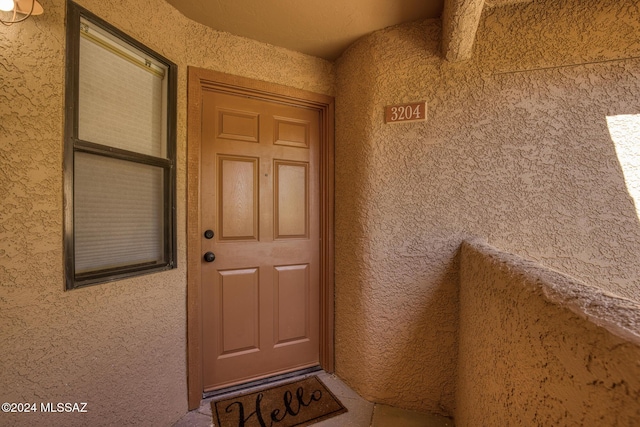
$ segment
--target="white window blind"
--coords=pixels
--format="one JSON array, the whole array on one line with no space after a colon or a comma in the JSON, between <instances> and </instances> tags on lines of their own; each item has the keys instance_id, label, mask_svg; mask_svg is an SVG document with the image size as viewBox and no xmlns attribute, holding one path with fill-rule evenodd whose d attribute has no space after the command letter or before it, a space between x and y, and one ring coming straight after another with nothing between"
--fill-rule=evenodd
<instances>
[{"instance_id":1,"label":"white window blind","mask_svg":"<svg viewBox=\"0 0 640 427\"><path fill-rule=\"evenodd\" d=\"M83 23L80 42L79 87L79 122L78 137L82 140L163 158L167 156L165 127L166 105L166 67L151 61L134 50L125 48L90 23Z\"/></svg>"},{"instance_id":2,"label":"white window blind","mask_svg":"<svg viewBox=\"0 0 640 427\"><path fill-rule=\"evenodd\" d=\"M163 172L161 168L84 153L76 153L74 196L75 251L76 273L81 274L96 270L119 267L132 264L157 263L162 261L164 230L163 205Z\"/></svg>"}]
</instances>

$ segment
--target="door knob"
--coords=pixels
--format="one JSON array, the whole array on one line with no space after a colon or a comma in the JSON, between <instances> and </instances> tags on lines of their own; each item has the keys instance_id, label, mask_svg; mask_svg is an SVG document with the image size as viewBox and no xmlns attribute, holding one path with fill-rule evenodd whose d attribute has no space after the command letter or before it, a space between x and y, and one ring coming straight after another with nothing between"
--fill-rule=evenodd
<instances>
[{"instance_id":1,"label":"door knob","mask_svg":"<svg viewBox=\"0 0 640 427\"><path fill-rule=\"evenodd\" d=\"M206 252L204 256L204 260L207 262L213 262L215 259L216 258L214 253L212 252Z\"/></svg>"},{"instance_id":2,"label":"door knob","mask_svg":"<svg viewBox=\"0 0 640 427\"><path fill-rule=\"evenodd\" d=\"M204 237L207 239L212 239L214 236L214 232L211 230L206 230L204 234Z\"/></svg>"}]
</instances>

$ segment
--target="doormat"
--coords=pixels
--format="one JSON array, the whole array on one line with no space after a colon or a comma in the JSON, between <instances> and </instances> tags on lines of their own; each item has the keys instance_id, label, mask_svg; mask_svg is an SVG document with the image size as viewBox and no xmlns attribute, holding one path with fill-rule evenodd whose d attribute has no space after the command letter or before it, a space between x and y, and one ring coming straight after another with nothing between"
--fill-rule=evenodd
<instances>
[{"instance_id":1,"label":"doormat","mask_svg":"<svg viewBox=\"0 0 640 427\"><path fill-rule=\"evenodd\" d=\"M301 380L259 391L249 393L231 398L211 402L213 416L217 427L305 427L348 411L341 403L315 375Z\"/></svg>"}]
</instances>

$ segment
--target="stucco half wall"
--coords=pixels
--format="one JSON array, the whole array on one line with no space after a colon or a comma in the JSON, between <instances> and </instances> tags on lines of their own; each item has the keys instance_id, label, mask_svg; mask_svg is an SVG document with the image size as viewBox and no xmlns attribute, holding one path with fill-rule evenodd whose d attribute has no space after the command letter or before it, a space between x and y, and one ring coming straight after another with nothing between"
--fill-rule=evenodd
<instances>
[{"instance_id":1,"label":"stucco half wall","mask_svg":"<svg viewBox=\"0 0 640 427\"><path fill-rule=\"evenodd\" d=\"M63 269L63 194L62 169L65 80L65 0L44 1L45 14L0 30L0 402L88 402L86 414L0 414L0 425L96 426L103 425L170 425L187 411L186 330L186 241L185 237L187 66L196 66L321 93L333 95L333 66L330 62L212 30L190 21L162 0L78 0L79 4L166 57L178 65L178 183L178 268L171 271L65 292Z\"/></svg>"},{"instance_id":2,"label":"stucco half wall","mask_svg":"<svg viewBox=\"0 0 640 427\"><path fill-rule=\"evenodd\" d=\"M506 254L479 242L464 243L461 252L459 363L455 421L457 427L482 425L489 426L525 425L558 426L630 426L640 424L640 304L586 285L572 278L516 256Z\"/></svg>"},{"instance_id":3,"label":"stucco half wall","mask_svg":"<svg viewBox=\"0 0 640 427\"><path fill-rule=\"evenodd\" d=\"M336 63L336 372L365 397L375 401L449 415L454 413L457 350L459 247L464 238L477 235L497 247L567 273L591 285L633 300L640 300L640 223L616 149L610 117L640 116L640 13L635 0L562 1L543 0L484 9L471 61L451 64L440 58L440 21L427 21L386 29L359 40ZM429 114L426 123L384 124L384 105L426 100ZM620 135L639 135L640 126L632 124Z\"/></svg>"}]
</instances>

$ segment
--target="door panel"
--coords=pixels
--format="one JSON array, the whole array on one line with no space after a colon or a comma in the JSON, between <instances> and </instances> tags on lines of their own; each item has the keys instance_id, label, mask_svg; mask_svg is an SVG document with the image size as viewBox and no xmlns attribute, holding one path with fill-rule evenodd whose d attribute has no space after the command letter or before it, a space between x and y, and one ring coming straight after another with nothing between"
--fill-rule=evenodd
<instances>
[{"instance_id":1,"label":"door panel","mask_svg":"<svg viewBox=\"0 0 640 427\"><path fill-rule=\"evenodd\" d=\"M319 115L317 110L211 91L202 91L201 187L201 222L203 230L215 227L213 240L202 238L202 252L215 252L215 262L203 262L201 271L203 367L203 387L208 391L255 379L319 364L319 261L320 239L319 210Z\"/></svg>"},{"instance_id":2,"label":"door panel","mask_svg":"<svg viewBox=\"0 0 640 427\"><path fill-rule=\"evenodd\" d=\"M275 170L275 193L274 197L275 207L275 239L290 238L308 238L308 163L275 161L274 172Z\"/></svg>"},{"instance_id":3,"label":"door panel","mask_svg":"<svg viewBox=\"0 0 640 427\"><path fill-rule=\"evenodd\" d=\"M275 341L276 347L303 340L309 340L309 327L311 323L309 305L309 294L310 290L309 281L309 266L305 265L281 266L275 267L275 281L274 285L276 298L274 315Z\"/></svg>"},{"instance_id":4,"label":"door panel","mask_svg":"<svg viewBox=\"0 0 640 427\"><path fill-rule=\"evenodd\" d=\"M303 120L297 120L292 118L278 117L274 117L275 127L274 144L281 145L299 147L309 147L309 141L310 123Z\"/></svg>"},{"instance_id":5,"label":"door panel","mask_svg":"<svg viewBox=\"0 0 640 427\"><path fill-rule=\"evenodd\" d=\"M251 351L259 349L259 285L257 269L245 269L219 272L219 287L220 291L219 298L219 338L220 344L218 356L228 356L234 353Z\"/></svg>"},{"instance_id":6,"label":"door panel","mask_svg":"<svg viewBox=\"0 0 640 427\"><path fill-rule=\"evenodd\" d=\"M258 123L259 114L250 112L245 112L221 109L218 109L218 138L222 138L226 139L253 142L258 142L259 130L259 121Z\"/></svg>"},{"instance_id":7,"label":"door panel","mask_svg":"<svg viewBox=\"0 0 640 427\"><path fill-rule=\"evenodd\" d=\"M258 219L259 215L258 204L258 158L252 158L233 156L218 156L218 175L217 180L219 185L218 192L218 228L220 235L220 240L258 240Z\"/></svg>"}]
</instances>

